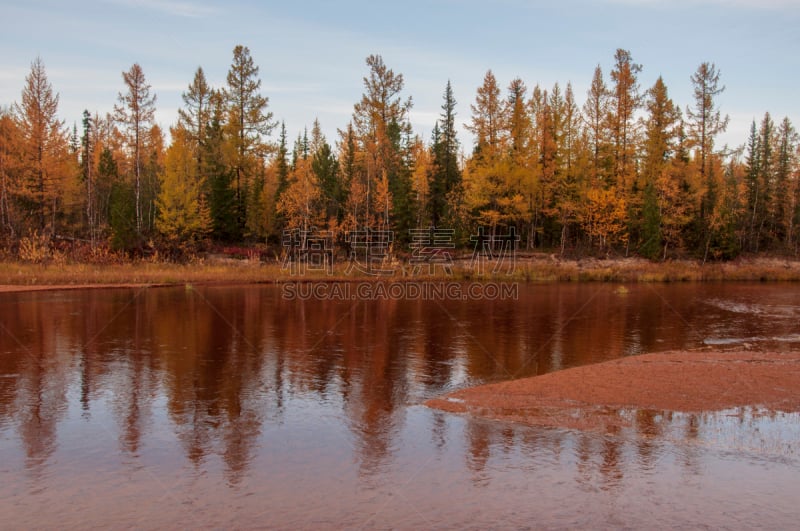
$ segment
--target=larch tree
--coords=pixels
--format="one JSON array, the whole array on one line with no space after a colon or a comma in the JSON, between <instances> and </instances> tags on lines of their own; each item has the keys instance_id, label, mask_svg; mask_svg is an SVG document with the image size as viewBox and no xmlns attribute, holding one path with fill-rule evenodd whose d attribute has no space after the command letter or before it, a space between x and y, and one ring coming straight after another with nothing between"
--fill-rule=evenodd
<instances>
[{"instance_id":1,"label":"larch tree","mask_svg":"<svg viewBox=\"0 0 800 531\"><path fill-rule=\"evenodd\" d=\"M288 187L277 203L277 211L285 217L287 229L300 231L301 240L301 248L305 248L305 238L312 233L313 229L319 229L324 218L323 207L321 203L322 195L318 179L312 169L310 159L299 157L295 166L290 173Z\"/></svg>"},{"instance_id":2,"label":"larch tree","mask_svg":"<svg viewBox=\"0 0 800 531\"><path fill-rule=\"evenodd\" d=\"M608 186L607 178L608 174L607 161L607 149L609 136L607 124L608 122L609 104L608 100L609 96L607 86L604 80L601 67L599 65L595 68L590 87L587 93L587 99L583 107L583 114L592 155L591 166L591 186L595 187L599 186L602 180L604 186Z\"/></svg>"},{"instance_id":3,"label":"larch tree","mask_svg":"<svg viewBox=\"0 0 800 531\"><path fill-rule=\"evenodd\" d=\"M636 128L635 113L641 104L637 76L641 71L641 65L634 63L630 51L618 49L615 55L615 65L611 73L612 86L610 94L610 129L613 146L613 166L615 182L620 189L626 191L633 187L636 172L635 157L637 134Z\"/></svg>"},{"instance_id":4,"label":"larch tree","mask_svg":"<svg viewBox=\"0 0 800 531\"><path fill-rule=\"evenodd\" d=\"M36 225L40 231L48 228L51 235L55 232L55 222L58 205L59 194L67 176L65 165L69 143L68 135L63 122L57 118L59 96L54 91L47 77L43 61L38 57L32 62L30 72L25 79L21 104L15 104L15 121L20 134L20 160L21 182L19 191L24 202L28 204L36 220Z\"/></svg>"},{"instance_id":5,"label":"larch tree","mask_svg":"<svg viewBox=\"0 0 800 531\"><path fill-rule=\"evenodd\" d=\"M308 147L309 153L313 155L315 153L320 150L322 146L326 141L324 134L323 134L321 125L318 118L315 118L313 124L312 123L311 135L308 141Z\"/></svg>"},{"instance_id":6,"label":"larch tree","mask_svg":"<svg viewBox=\"0 0 800 531\"><path fill-rule=\"evenodd\" d=\"M583 118L580 110L576 104L572 84L568 82L565 91L563 113L562 134L560 140L560 147L566 172L570 178L574 178L577 170L580 153L580 139L582 131L581 123Z\"/></svg>"},{"instance_id":7,"label":"larch tree","mask_svg":"<svg viewBox=\"0 0 800 531\"><path fill-rule=\"evenodd\" d=\"M639 187L643 195L640 231L640 253L649 258L654 259L662 255L662 218L664 210L673 207L670 203L673 198L666 188L668 184L666 180L670 160L673 155L677 124L679 119L679 111L669 97L667 88L661 76L647 93L646 107L647 115L644 125L645 130L644 149Z\"/></svg>"},{"instance_id":8,"label":"larch tree","mask_svg":"<svg viewBox=\"0 0 800 531\"><path fill-rule=\"evenodd\" d=\"M192 82L181 96L185 107L178 110L178 124L189 134L190 144L196 163L196 175L199 179L202 174L203 156L202 144L206 135L206 128L210 120L212 107L211 100L214 91L208 84L202 67L198 67Z\"/></svg>"},{"instance_id":9,"label":"larch tree","mask_svg":"<svg viewBox=\"0 0 800 531\"><path fill-rule=\"evenodd\" d=\"M371 217L370 206L370 193L374 188L367 178L366 154L360 149L352 121L345 130L339 130L340 139L338 144L339 148L340 171L345 195L345 211L343 217L343 230L354 230L369 225Z\"/></svg>"},{"instance_id":10,"label":"larch tree","mask_svg":"<svg viewBox=\"0 0 800 531\"><path fill-rule=\"evenodd\" d=\"M179 125L171 130L172 143L166 152L163 171L160 175L161 186L156 202L158 213L155 225L157 230L174 246L195 241L208 233L211 227L211 215L202 193L202 189L197 176L196 161L193 146L194 141L193 134Z\"/></svg>"},{"instance_id":11,"label":"larch tree","mask_svg":"<svg viewBox=\"0 0 800 531\"><path fill-rule=\"evenodd\" d=\"M527 88L521 78L514 78L508 88L504 112L508 138L508 148L512 166L524 167L528 163L527 150L532 134L531 129L532 125L530 116L527 107Z\"/></svg>"},{"instance_id":12,"label":"larch tree","mask_svg":"<svg viewBox=\"0 0 800 531\"><path fill-rule=\"evenodd\" d=\"M528 182L527 177L531 174L533 163L531 153L533 126L528 110L527 93L527 88L521 78L514 78L509 85L503 111L505 128L504 135L507 140L506 149L500 154L504 160L503 185L505 191L499 203L507 224L512 225L521 233L525 226L530 220L530 210L524 196Z\"/></svg>"},{"instance_id":13,"label":"larch tree","mask_svg":"<svg viewBox=\"0 0 800 531\"><path fill-rule=\"evenodd\" d=\"M674 128L674 136L673 153L665 172L661 173L656 186L659 195L661 236L664 244L664 253L661 259L666 259L668 248L680 249L684 246L685 229L691 220L690 175L690 164L689 143L680 109L676 106L676 113L677 117Z\"/></svg>"},{"instance_id":14,"label":"larch tree","mask_svg":"<svg viewBox=\"0 0 800 531\"><path fill-rule=\"evenodd\" d=\"M505 117L503 101L500 96L501 91L494 75L490 69L484 76L483 84L478 88L475 101L470 107L472 113L471 122L466 127L475 137L475 155L488 159L497 156L502 149L504 142L503 133L505 129Z\"/></svg>"},{"instance_id":15,"label":"larch tree","mask_svg":"<svg viewBox=\"0 0 800 531\"><path fill-rule=\"evenodd\" d=\"M373 214L382 228L395 230L400 238L406 238L412 222L409 202L410 194L410 172L405 163L405 159L408 149L407 143L411 130L409 115L412 105L412 98L403 98L404 80L402 74L397 74L386 66L380 55L371 55L365 60L370 72L363 80L365 90L360 101L354 105L353 125L359 148L363 155L362 164L363 186L367 195L366 204L371 205ZM369 221L363 220L359 222L368 225Z\"/></svg>"},{"instance_id":16,"label":"larch tree","mask_svg":"<svg viewBox=\"0 0 800 531\"><path fill-rule=\"evenodd\" d=\"M431 151L427 148L421 138L417 137L411 147L414 165L411 177L411 187L416 211L415 226L419 228L436 225L433 222L433 192L435 175ZM438 123L435 123L433 134L434 142L440 135Z\"/></svg>"},{"instance_id":17,"label":"larch tree","mask_svg":"<svg viewBox=\"0 0 800 531\"><path fill-rule=\"evenodd\" d=\"M155 112L156 95L151 93L151 86L147 82L143 71L139 63L134 63L128 72L122 72L123 80L126 86L126 92L117 94L119 104L114 106L114 119L121 126L131 161L131 167L133 175L135 211L135 225L137 234L141 235L144 222L142 204L142 182L147 162L145 145L148 131L152 125Z\"/></svg>"},{"instance_id":18,"label":"larch tree","mask_svg":"<svg viewBox=\"0 0 800 531\"><path fill-rule=\"evenodd\" d=\"M560 165L559 177L556 183L556 210L561 231L560 240L560 247L563 255L570 233L570 227L576 223L579 209L581 182L586 167L580 165L582 145L581 140L582 132L581 125L582 115L575 102L572 86L568 82L558 113L559 134L556 139Z\"/></svg>"},{"instance_id":19,"label":"larch tree","mask_svg":"<svg viewBox=\"0 0 800 531\"><path fill-rule=\"evenodd\" d=\"M626 220L627 216L626 212L627 206L623 198L618 197L613 189L605 189L592 188L587 191L586 204L579 216L580 221L583 228L589 237L590 244L597 243L600 250L605 250L608 246L625 238Z\"/></svg>"},{"instance_id":20,"label":"larch tree","mask_svg":"<svg viewBox=\"0 0 800 531\"><path fill-rule=\"evenodd\" d=\"M558 119L559 107L561 103L560 90L556 84L553 92L535 90L532 100L532 108L536 123L537 167L538 184L533 228L538 238L540 245L544 245L550 231L553 227L553 221L556 214L556 199L557 179L559 170L558 159L558 138L559 134Z\"/></svg>"},{"instance_id":21,"label":"larch tree","mask_svg":"<svg viewBox=\"0 0 800 531\"><path fill-rule=\"evenodd\" d=\"M224 92L227 105L227 126L233 154L232 169L235 179L235 194L238 223L243 229L247 222L247 210L249 186L256 177L264 156L269 148L265 138L270 135L276 125L272 113L268 111L268 98L260 94L261 80L258 76L260 68L255 65L248 47L237 45L233 51L233 60L227 75L227 86ZM260 194L260 190L253 190L253 194Z\"/></svg>"},{"instance_id":22,"label":"larch tree","mask_svg":"<svg viewBox=\"0 0 800 531\"><path fill-rule=\"evenodd\" d=\"M10 113L0 109L0 236L14 238L16 230L16 217L14 195L16 188L16 183L14 167L17 156L17 144L19 143L20 135L13 117Z\"/></svg>"},{"instance_id":23,"label":"larch tree","mask_svg":"<svg viewBox=\"0 0 800 531\"><path fill-rule=\"evenodd\" d=\"M696 218L696 237L698 245L702 250L704 261L709 256L718 229L724 225L719 219L719 214L716 210L718 205L721 176L713 171L719 167L719 162L715 156L714 145L717 136L726 130L728 123L728 116L722 116L714 99L726 89L720 83L720 73L713 63L703 62L691 77L695 102L693 107L687 107L689 136L696 153L697 178L695 180L695 187L698 191L699 201Z\"/></svg>"},{"instance_id":24,"label":"larch tree","mask_svg":"<svg viewBox=\"0 0 800 531\"><path fill-rule=\"evenodd\" d=\"M726 88L720 84L720 72L713 63L703 62L691 77L695 102L693 107L687 107L689 134L693 147L698 151L698 168L700 184L708 190L710 184L712 163L711 158L714 153L714 144L717 136L726 130L729 120L727 115L723 117L714 99L721 94ZM708 213L708 209L711 205L705 200L700 212L701 219Z\"/></svg>"},{"instance_id":25,"label":"larch tree","mask_svg":"<svg viewBox=\"0 0 800 531\"><path fill-rule=\"evenodd\" d=\"M503 100L500 96L501 92L494 74L489 70L485 75L482 85L477 89L475 101L471 106L471 122L465 126L475 137L473 154L465 169L464 180L464 199L476 222L489 228L493 236L500 223L505 223L502 200L506 193L505 177L507 172L505 152L506 140L506 117Z\"/></svg>"}]
</instances>

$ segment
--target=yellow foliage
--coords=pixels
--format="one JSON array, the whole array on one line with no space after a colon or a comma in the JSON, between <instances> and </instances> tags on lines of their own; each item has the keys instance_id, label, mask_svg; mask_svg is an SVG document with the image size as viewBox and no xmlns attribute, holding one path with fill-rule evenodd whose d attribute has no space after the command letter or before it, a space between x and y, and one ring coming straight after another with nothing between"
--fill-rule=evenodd
<instances>
[{"instance_id":1,"label":"yellow foliage","mask_svg":"<svg viewBox=\"0 0 800 531\"><path fill-rule=\"evenodd\" d=\"M196 173L196 163L188 144L186 131L181 128L176 128L172 130L173 142L167 150L164 161L164 169L161 175L161 190L156 201L158 212L156 227L159 232L168 238L179 240L191 240L201 237L209 231L211 225L210 212L201 192L200 182Z\"/></svg>"},{"instance_id":2,"label":"yellow foliage","mask_svg":"<svg viewBox=\"0 0 800 531\"><path fill-rule=\"evenodd\" d=\"M601 249L618 241L624 241L627 236L625 232L627 215L625 199L612 190L593 188L587 192L586 202L580 216L580 221L583 228L592 240L597 239Z\"/></svg>"},{"instance_id":3,"label":"yellow foliage","mask_svg":"<svg viewBox=\"0 0 800 531\"><path fill-rule=\"evenodd\" d=\"M289 186L279 199L277 206L277 211L285 216L288 228L309 231L315 228L320 228L324 218L321 202L321 191L318 179L311 167L311 160L301 158L296 161L296 166L289 176Z\"/></svg>"}]
</instances>

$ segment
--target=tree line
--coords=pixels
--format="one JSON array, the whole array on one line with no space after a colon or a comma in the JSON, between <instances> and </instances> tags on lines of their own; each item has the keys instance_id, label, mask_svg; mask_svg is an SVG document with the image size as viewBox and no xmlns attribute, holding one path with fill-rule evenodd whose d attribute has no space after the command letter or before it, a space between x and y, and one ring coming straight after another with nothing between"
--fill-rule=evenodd
<instances>
[{"instance_id":1,"label":"tree line","mask_svg":"<svg viewBox=\"0 0 800 531\"><path fill-rule=\"evenodd\" d=\"M579 101L570 84L528 88L522 79L512 79L505 90L489 70L471 103L467 128L474 138L473 146L463 150L458 139L455 97L449 81L443 91L441 113L428 140L414 133L409 119L413 100L404 93L404 79L375 54L367 57L362 98L354 104L352 116L331 144L317 120L290 142L284 124L277 123L262 92L259 70L246 46L236 45L224 87L211 87L200 67L182 97L183 104L166 143L164 131L154 121L157 98L138 63L122 74L123 88L112 111L102 115L84 110L82 122L70 130L58 116L59 97L49 82L41 58L33 60L18 103L0 109L0 236L8 249L30 234L128 250L155 247L193 252L216 243L280 243L287 230L306 234L323 230L344 247L347 233L365 228L392 231L394 251L408 248L411 228L452 228L456 245L467 246L479 227L493 236L514 231L524 249L556 250L561 253L635 253L655 260L687 255L707 259L729 259L743 252L797 254L800 247L800 187L798 183L798 136L788 117L776 122L769 113L753 124L744 145L731 149L716 144L729 123L718 107L717 98L724 90L716 65L702 62L691 77L694 99L686 108L674 103L662 78L644 90L638 80L642 70L627 50L617 49L608 77L598 64L585 98Z\"/></svg>"}]
</instances>

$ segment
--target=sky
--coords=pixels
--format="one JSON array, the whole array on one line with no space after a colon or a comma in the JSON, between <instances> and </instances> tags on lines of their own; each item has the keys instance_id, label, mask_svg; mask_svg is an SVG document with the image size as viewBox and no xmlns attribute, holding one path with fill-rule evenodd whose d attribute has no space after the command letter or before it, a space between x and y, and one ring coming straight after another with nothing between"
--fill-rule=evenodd
<instances>
[{"instance_id":1,"label":"sky","mask_svg":"<svg viewBox=\"0 0 800 531\"><path fill-rule=\"evenodd\" d=\"M595 67L599 64L608 78L616 48L626 48L643 68L638 80L643 91L662 75L673 99L684 108L692 103L691 75L703 61L716 63L726 90L718 99L722 111L730 116L730 125L718 144L743 145L753 118L760 121L767 110L777 121L787 115L800 129L800 0L552 0L487 0L320 1L105 0L89 1L0 0L0 107L18 102L32 60L41 56L51 83L60 96L59 114L71 128L85 109L102 114L111 111L123 86L122 72L138 61L157 96L156 122L166 129L175 123L182 94L201 65L213 87L223 87L235 45L246 45L259 68L263 92L276 119L285 123L291 139L318 118L330 142L337 139L337 129L345 127L362 92L368 54L380 54L387 66L405 77L404 95L414 98L411 120L416 133L428 140L439 112L448 79L454 88L460 141L469 148L472 138L462 125L470 119L470 106L487 70L491 69L504 89L517 76L530 88L572 82L578 103L582 104Z\"/></svg>"}]
</instances>

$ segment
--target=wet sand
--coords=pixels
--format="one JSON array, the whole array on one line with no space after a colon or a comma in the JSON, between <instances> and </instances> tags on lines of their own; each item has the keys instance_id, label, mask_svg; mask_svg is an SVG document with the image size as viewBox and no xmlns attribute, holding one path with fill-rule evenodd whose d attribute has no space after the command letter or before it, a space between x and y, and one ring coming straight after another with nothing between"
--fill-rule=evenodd
<instances>
[{"instance_id":1,"label":"wet sand","mask_svg":"<svg viewBox=\"0 0 800 531\"><path fill-rule=\"evenodd\" d=\"M426 402L427 406L445 411L539 426L569 428L597 431L611 431L630 424L630 410L697 412L721 411L749 407L765 411L800 412L800 352L776 353L744 352L687 352L683 351L641 355L563 370L539 376L468 388Z\"/></svg>"}]
</instances>

